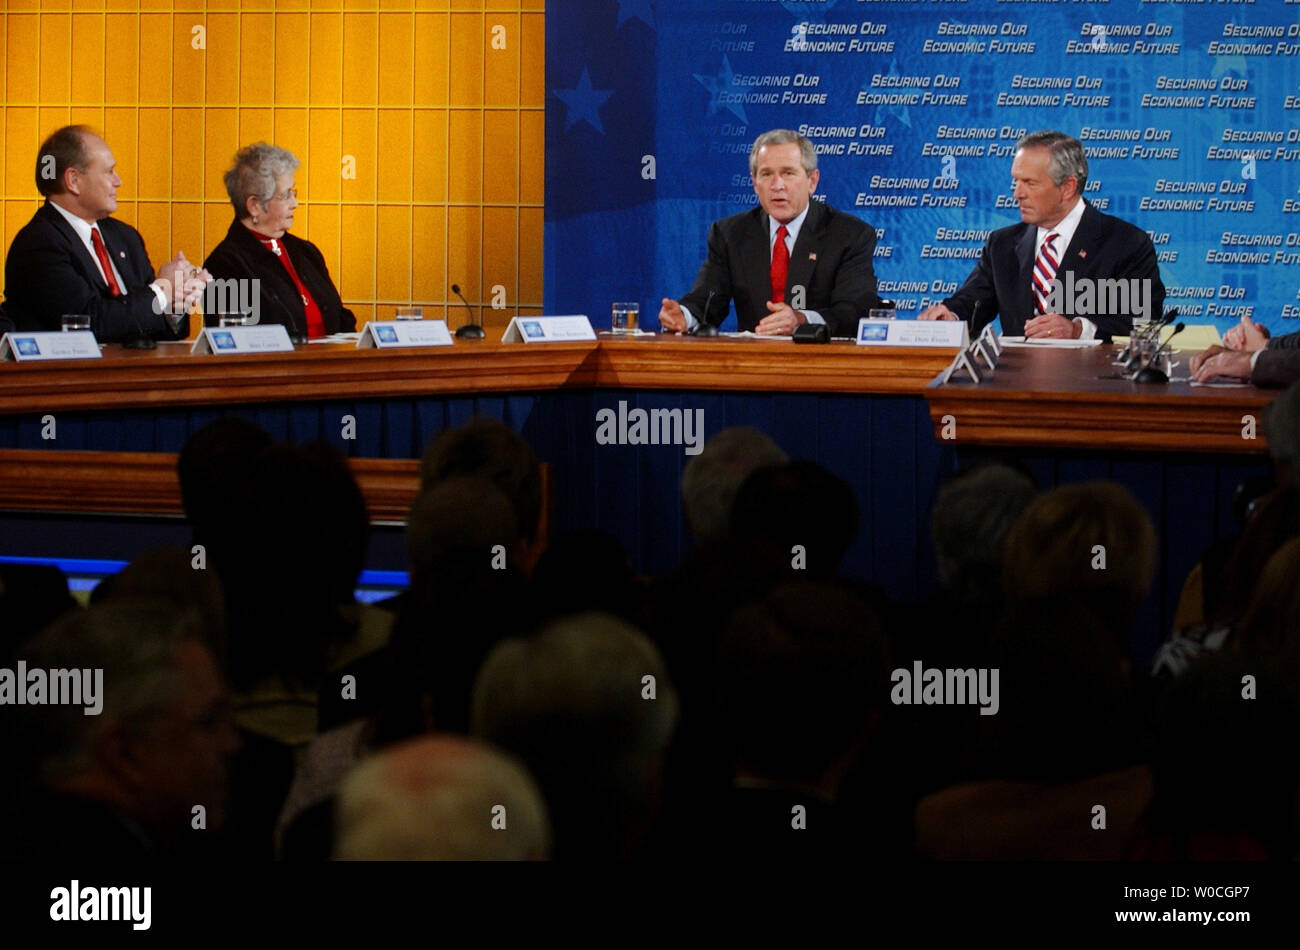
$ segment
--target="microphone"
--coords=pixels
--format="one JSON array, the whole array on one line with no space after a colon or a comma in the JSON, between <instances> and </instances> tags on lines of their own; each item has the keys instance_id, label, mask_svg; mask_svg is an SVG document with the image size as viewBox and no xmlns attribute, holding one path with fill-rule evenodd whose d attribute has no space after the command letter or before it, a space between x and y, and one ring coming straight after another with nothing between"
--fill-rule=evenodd
<instances>
[{"instance_id":1,"label":"microphone","mask_svg":"<svg viewBox=\"0 0 1300 950\"><path fill-rule=\"evenodd\" d=\"M131 336L121 344L124 350L155 350L158 344L146 333L140 320L131 307L128 298L124 296L121 298L125 304L127 313L131 316L135 331L135 335Z\"/></svg>"},{"instance_id":2,"label":"microphone","mask_svg":"<svg viewBox=\"0 0 1300 950\"><path fill-rule=\"evenodd\" d=\"M295 345L308 343L308 335L305 329L301 329L297 326L292 307L283 307L289 320L289 325L288 329L291 342ZM280 304L280 300L273 290L268 287L265 291L275 303Z\"/></svg>"},{"instance_id":3,"label":"microphone","mask_svg":"<svg viewBox=\"0 0 1300 950\"><path fill-rule=\"evenodd\" d=\"M718 337L718 330L716 326L712 325L708 318L712 299L716 294L716 290L711 290L708 295L703 314L696 327L690 334L697 337Z\"/></svg>"},{"instance_id":4,"label":"microphone","mask_svg":"<svg viewBox=\"0 0 1300 950\"><path fill-rule=\"evenodd\" d=\"M486 334L481 324L475 325L472 307L461 293L458 284L452 283L451 289L465 305L470 314L470 323L460 327L454 332L457 339L471 339L480 340L485 339Z\"/></svg>"},{"instance_id":5,"label":"microphone","mask_svg":"<svg viewBox=\"0 0 1300 950\"><path fill-rule=\"evenodd\" d=\"M982 301L976 300L970 316L968 320L968 338L972 341L975 337L975 332L976 318L980 305Z\"/></svg>"},{"instance_id":6,"label":"microphone","mask_svg":"<svg viewBox=\"0 0 1300 950\"><path fill-rule=\"evenodd\" d=\"M1174 337L1185 329L1185 323L1179 322L1170 336L1155 352L1147 366L1143 367L1134 374L1133 381L1140 383L1159 383L1166 384L1170 381L1168 375L1162 370L1158 368L1161 356L1168 348Z\"/></svg>"}]
</instances>

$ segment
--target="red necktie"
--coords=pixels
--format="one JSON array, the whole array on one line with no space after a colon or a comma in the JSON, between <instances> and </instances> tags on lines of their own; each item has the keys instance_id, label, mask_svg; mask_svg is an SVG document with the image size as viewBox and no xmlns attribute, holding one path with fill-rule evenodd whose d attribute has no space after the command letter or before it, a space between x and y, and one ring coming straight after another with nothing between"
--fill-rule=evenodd
<instances>
[{"instance_id":1,"label":"red necktie","mask_svg":"<svg viewBox=\"0 0 1300 950\"><path fill-rule=\"evenodd\" d=\"M1036 313L1043 314L1047 313L1052 282L1056 276L1058 261L1054 243L1059 236L1055 231L1047 235L1036 259L1032 279L1036 308Z\"/></svg>"},{"instance_id":2,"label":"red necktie","mask_svg":"<svg viewBox=\"0 0 1300 950\"><path fill-rule=\"evenodd\" d=\"M105 277L111 296L116 297L122 294L114 275L113 269L100 234L98 228L92 227L92 244Z\"/></svg>"},{"instance_id":3,"label":"red necktie","mask_svg":"<svg viewBox=\"0 0 1300 950\"><path fill-rule=\"evenodd\" d=\"M784 291L787 280L789 257L789 252L785 242L787 230L785 225L780 225L777 231L772 253L770 275L772 294L771 300L775 303L784 303Z\"/></svg>"}]
</instances>

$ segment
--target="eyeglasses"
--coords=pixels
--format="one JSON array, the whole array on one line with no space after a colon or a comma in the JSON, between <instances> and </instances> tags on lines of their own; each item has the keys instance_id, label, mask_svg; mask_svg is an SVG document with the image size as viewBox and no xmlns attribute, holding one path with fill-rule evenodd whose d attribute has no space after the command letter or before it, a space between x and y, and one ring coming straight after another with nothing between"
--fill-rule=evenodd
<instances>
[{"instance_id":1,"label":"eyeglasses","mask_svg":"<svg viewBox=\"0 0 1300 950\"><path fill-rule=\"evenodd\" d=\"M283 201L296 200L298 195L298 189L294 188L282 193L274 193L271 200L279 200Z\"/></svg>"}]
</instances>

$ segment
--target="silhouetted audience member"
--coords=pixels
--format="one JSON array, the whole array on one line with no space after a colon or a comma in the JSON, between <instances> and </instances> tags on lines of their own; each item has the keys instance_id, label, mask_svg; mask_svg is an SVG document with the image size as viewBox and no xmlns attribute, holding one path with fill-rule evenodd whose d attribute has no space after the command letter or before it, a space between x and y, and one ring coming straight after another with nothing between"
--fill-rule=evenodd
<instances>
[{"instance_id":1,"label":"silhouetted audience member","mask_svg":"<svg viewBox=\"0 0 1300 950\"><path fill-rule=\"evenodd\" d=\"M1294 666L1278 665L1273 657L1227 653L1201 659L1169 686L1156 719L1153 765L1155 792L1141 838L1132 855L1137 860L1209 861L1294 860L1297 853L1296 825L1297 793L1300 788L1300 758L1290 752L1300 726L1300 683Z\"/></svg>"},{"instance_id":2,"label":"silhouetted audience member","mask_svg":"<svg viewBox=\"0 0 1300 950\"><path fill-rule=\"evenodd\" d=\"M797 460L785 464L757 469L745 481L737 493L732 510L732 532L736 538L770 544L790 560L791 565L813 577L826 578L834 577L846 552L857 535L859 510L852 486L816 462Z\"/></svg>"},{"instance_id":3,"label":"silhouetted audience member","mask_svg":"<svg viewBox=\"0 0 1300 950\"><path fill-rule=\"evenodd\" d=\"M685 465L681 481L683 509L687 525L697 545L706 545L722 541L730 532L732 509L737 492L750 474L759 468L782 465L788 461L788 456L770 437L754 427L738 426L722 430L707 441L700 452Z\"/></svg>"},{"instance_id":4,"label":"silhouetted audience member","mask_svg":"<svg viewBox=\"0 0 1300 950\"><path fill-rule=\"evenodd\" d=\"M1266 564L1255 587L1250 603L1241 622L1236 644L1242 652L1259 656L1276 656L1293 663L1300 659L1300 536L1284 543Z\"/></svg>"},{"instance_id":5,"label":"silhouetted audience member","mask_svg":"<svg viewBox=\"0 0 1300 950\"><path fill-rule=\"evenodd\" d=\"M887 697L888 661L886 640L876 615L855 595L827 583L804 580L783 584L759 602L740 607L733 615L721 639L719 700L733 771L731 794L708 811L717 829L711 843L727 859L810 859L849 855L870 856L875 850L867 824L854 821L867 813L837 807L841 783L869 743Z\"/></svg>"},{"instance_id":6,"label":"silhouetted audience member","mask_svg":"<svg viewBox=\"0 0 1300 950\"><path fill-rule=\"evenodd\" d=\"M1149 515L1126 488L1114 482L1096 481L1055 487L1035 498L1012 527L1006 539L1002 580L1007 602L1066 595L1087 602L1097 616L1109 626L1117 643L1127 652L1131 625L1150 589L1154 576L1157 550L1155 530Z\"/></svg>"},{"instance_id":7,"label":"silhouetted audience member","mask_svg":"<svg viewBox=\"0 0 1300 950\"><path fill-rule=\"evenodd\" d=\"M629 625L603 614L583 614L560 621L531 638L507 640L492 650L473 687L472 734L520 757L542 789L553 825L555 858L570 860L608 860L634 856L657 814L663 757L677 721L677 701L665 664L650 641Z\"/></svg>"},{"instance_id":8,"label":"silhouetted audience member","mask_svg":"<svg viewBox=\"0 0 1300 950\"><path fill-rule=\"evenodd\" d=\"M214 853L212 838L226 821L227 765L238 741L229 720L228 697L214 658L204 643L198 619L161 602L123 600L69 614L20 648L19 655L29 670L103 671L81 676L80 703L20 706L13 709L23 744L20 766L13 774L31 781L17 810L7 815L5 850L10 858L44 854L66 861L124 861L163 856L199 856Z\"/></svg>"},{"instance_id":9,"label":"silhouetted audience member","mask_svg":"<svg viewBox=\"0 0 1300 950\"><path fill-rule=\"evenodd\" d=\"M547 541L543 530L542 481L540 464L531 446L504 423L491 419L477 419L467 425L442 431L427 448L421 462L421 491L426 491L438 481L455 476L482 478L494 483L511 500L523 548L516 565L528 578Z\"/></svg>"},{"instance_id":10,"label":"silhouetted audience member","mask_svg":"<svg viewBox=\"0 0 1300 950\"><path fill-rule=\"evenodd\" d=\"M232 495L241 490L252 478L249 468L258 454L274 444L272 437L254 422L239 416L226 416L206 424L189 436L178 455L177 466L183 509L192 527L194 540L197 544L221 546L223 534L228 527L227 516Z\"/></svg>"},{"instance_id":11,"label":"silhouetted audience member","mask_svg":"<svg viewBox=\"0 0 1300 950\"><path fill-rule=\"evenodd\" d=\"M998 626L984 677L997 710L981 717L972 780L930 795L919 803L916 816L917 849L923 857L948 860L1117 860L1125 856L1151 792L1150 771L1140 764L1142 757L1126 658L1116 642L1112 627L1077 600L1059 596L1018 602ZM945 678L943 700L959 702L956 676L950 689ZM972 689L968 679L964 699L969 703Z\"/></svg>"},{"instance_id":12,"label":"silhouetted audience member","mask_svg":"<svg viewBox=\"0 0 1300 950\"><path fill-rule=\"evenodd\" d=\"M546 860L550 853L550 830L542 796L529 773L513 758L482 743L458 737L430 736L403 743L368 758L345 778L339 796L335 858L339 860L490 861Z\"/></svg>"},{"instance_id":13,"label":"silhouetted audience member","mask_svg":"<svg viewBox=\"0 0 1300 950\"><path fill-rule=\"evenodd\" d=\"M593 530L565 532L553 538L536 563L530 583L531 594L539 622L544 622L571 614L594 611L612 614L632 623L638 620L642 609L643 589L636 579L621 542L608 532Z\"/></svg>"},{"instance_id":14,"label":"silhouetted audience member","mask_svg":"<svg viewBox=\"0 0 1300 950\"><path fill-rule=\"evenodd\" d=\"M205 641L217 659L224 664L226 649L225 596L215 570L206 566L206 556L196 554L187 547L164 547L145 552L116 574L105 578L92 590L90 598L91 605L117 600L146 598L164 601L180 609L192 609L199 619Z\"/></svg>"},{"instance_id":15,"label":"silhouetted audience member","mask_svg":"<svg viewBox=\"0 0 1300 950\"><path fill-rule=\"evenodd\" d=\"M78 609L77 603L70 594L66 578L58 567L32 564L0 563L0 666L9 660L18 645L56 620L67 611Z\"/></svg>"}]
</instances>

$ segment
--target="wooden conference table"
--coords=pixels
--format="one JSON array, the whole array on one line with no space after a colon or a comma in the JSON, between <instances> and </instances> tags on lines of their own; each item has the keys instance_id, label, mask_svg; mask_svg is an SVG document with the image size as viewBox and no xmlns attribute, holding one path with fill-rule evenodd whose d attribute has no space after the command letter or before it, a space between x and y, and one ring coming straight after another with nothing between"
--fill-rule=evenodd
<instances>
[{"instance_id":1,"label":"wooden conference table","mask_svg":"<svg viewBox=\"0 0 1300 950\"><path fill-rule=\"evenodd\" d=\"M1243 417L1257 415L1276 393L1254 388L1191 388L1186 382L1152 387L1114 378L1113 348L1069 349L1006 348L996 373L981 384L935 382L956 351L886 347L861 347L845 342L804 346L782 341L723 338L706 340L664 335L623 338L602 334L596 342L539 344L459 343L452 347L402 350L357 350L350 344L310 344L288 353L222 357L189 355L188 345L165 344L150 352L107 346L102 360L0 365L0 417L34 419L69 411L90 414L126 410L464 394L589 389L924 395L938 438L946 431L958 444L1174 452L1258 454L1266 449L1262 431L1253 441L1243 437ZM169 453L72 451L16 447L11 437L0 450L0 509L156 513L179 512L179 496L174 487L174 456ZM415 471L411 460L353 459L376 518L401 517L408 503Z\"/></svg>"}]
</instances>

